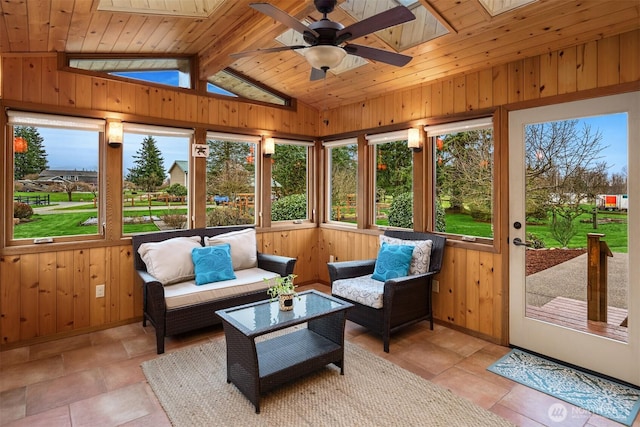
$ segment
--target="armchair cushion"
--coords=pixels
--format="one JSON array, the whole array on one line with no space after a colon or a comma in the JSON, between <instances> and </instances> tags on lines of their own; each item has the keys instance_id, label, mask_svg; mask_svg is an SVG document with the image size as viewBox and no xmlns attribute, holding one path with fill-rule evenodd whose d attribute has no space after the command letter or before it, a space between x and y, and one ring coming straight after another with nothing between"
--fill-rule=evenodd
<instances>
[{"instance_id":1,"label":"armchair cushion","mask_svg":"<svg viewBox=\"0 0 640 427\"><path fill-rule=\"evenodd\" d=\"M242 230L225 233L210 237L204 237L205 246L211 246L228 243L230 247L231 256L234 270L239 270L257 267L257 251L256 232L254 228L248 228Z\"/></svg>"},{"instance_id":2,"label":"armchair cushion","mask_svg":"<svg viewBox=\"0 0 640 427\"><path fill-rule=\"evenodd\" d=\"M195 283L199 286L204 284L227 280L231 280L236 278L234 273L230 251L229 243L212 246L192 249L192 255L195 271Z\"/></svg>"},{"instance_id":3,"label":"armchair cushion","mask_svg":"<svg viewBox=\"0 0 640 427\"><path fill-rule=\"evenodd\" d=\"M407 245L391 245L383 242L378 254L372 278L383 282L390 279L407 276L414 248Z\"/></svg>"},{"instance_id":4,"label":"armchair cushion","mask_svg":"<svg viewBox=\"0 0 640 427\"><path fill-rule=\"evenodd\" d=\"M142 260L146 265L148 273L153 276L164 285L167 285L193 279L195 274L191 254L192 249L201 247L201 236L191 236L189 237L177 237L158 242L153 242L143 243L138 247L138 252Z\"/></svg>"},{"instance_id":5,"label":"armchair cushion","mask_svg":"<svg viewBox=\"0 0 640 427\"><path fill-rule=\"evenodd\" d=\"M373 279L371 274L359 277L336 280L332 285L332 294L374 308L379 309L383 307L384 282Z\"/></svg>"},{"instance_id":6,"label":"armchair cushion","mask_svg":"<svg viewBox=\"0 0 640 427\"><path fill-rule=\"evenodd\" d=\"M433 240L406 240L387 236L383 234L384 235L380 235L380 244L386 243L394 245L405 245L414 247L409 270L409 275L422 274L429 272L430 261L430 257L433 244Z\"/></svg>"}]
</instances>

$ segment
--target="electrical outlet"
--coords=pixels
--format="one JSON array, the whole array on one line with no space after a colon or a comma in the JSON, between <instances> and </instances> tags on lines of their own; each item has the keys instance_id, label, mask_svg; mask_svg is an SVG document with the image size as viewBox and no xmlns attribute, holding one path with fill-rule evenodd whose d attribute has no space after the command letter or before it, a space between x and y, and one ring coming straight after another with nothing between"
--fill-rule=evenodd
<instances>
[{"instance_id":1,"label":"electrical outlet","mask_svg":"<svg viewBox=\"0 0 640 427\"><path fill-rule=\"evenodd\" d=\"M329 258L329 262L334 262L334 255L330 255Z\"/></svg>"},{"instance_id":2,"label":"electrical outlet","mask_svg":"<svg viewBox=\"0 0 640 427\"><path fill-rule=\"evenodd\" d=\"M437 280L433 280L432 285L432 291L435 293L439 293L439 281Z\"/></svg>"},{"instance_id":3,"label":"electrical outlet","mask_svg":"<svg viewBox=\"0 0 640 427\"><path fill-rule=\"evenodd\" d=\"M96 286L96 298L101 298L105 297L105 285L103 284Z\"/></svg>"}]
</instances>

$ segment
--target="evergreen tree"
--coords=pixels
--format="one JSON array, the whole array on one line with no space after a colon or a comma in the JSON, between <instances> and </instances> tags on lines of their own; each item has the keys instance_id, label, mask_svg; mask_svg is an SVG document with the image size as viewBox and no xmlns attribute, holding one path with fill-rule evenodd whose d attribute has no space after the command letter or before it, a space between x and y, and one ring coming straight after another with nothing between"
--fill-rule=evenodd
<instances>
[{"instance_id":1,"label":"evergreen tree","mask_svg":"<svg viewBox=\"0 0 640 427\"><path fill-rule=\"evenodd\" d=\"M164 160L160 151L157 147L155 139L150 135L144 139L140 148L133 157L135 160L135 166L129 170L126 180L132 182L137 186L148 192L154 191L158 187L162 185L166 177L164 165Z\"/></svg>"},{"instance_id":2,"label":"evergreen tree","mask_svg":"<svg viewBox=\"0 0 640 427\"><path fill-rule=\"evenodd\" d=\"M19 180L30 174L38 174L47 169L48 167L47 154L43 145L44 140L35 127L30 127L16 126L14 130L14 136L24 138L27 142L27 151L22 153L14 153L14 179Z\"/></svg>"},{"instance_id":3,"label":"evergreen tree","mask_svg":"<svg viewBox=\"0 0 640 427\"><path fill-rule=\"evenodd\" d=\"M376 186L378 190L382 190L386 196L394 196L412 191L413 173L413 158L411 149L407 147L406 139L399 141L376 145Z\"/></svg>"}]
</instances>

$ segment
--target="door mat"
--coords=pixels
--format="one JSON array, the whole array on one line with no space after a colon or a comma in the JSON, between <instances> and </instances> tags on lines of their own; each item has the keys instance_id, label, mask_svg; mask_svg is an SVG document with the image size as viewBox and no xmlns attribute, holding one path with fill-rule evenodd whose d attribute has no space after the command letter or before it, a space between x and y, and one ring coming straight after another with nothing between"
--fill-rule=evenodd
<instances>
[{"instance_id":1,"label":"door mat","mask_svg":"<svg viewBox=\"0 0 640 427\"><path fill-rule=\"evenodd\" d=\"M588 411L626 425L631 426L640 409L640 389L626 385L572 368L537 356L518 349L514 349L486 369L492 372L562 400ZM561 417L567 413L558 407L554 417Z\"/></svg>"}]
</instances>

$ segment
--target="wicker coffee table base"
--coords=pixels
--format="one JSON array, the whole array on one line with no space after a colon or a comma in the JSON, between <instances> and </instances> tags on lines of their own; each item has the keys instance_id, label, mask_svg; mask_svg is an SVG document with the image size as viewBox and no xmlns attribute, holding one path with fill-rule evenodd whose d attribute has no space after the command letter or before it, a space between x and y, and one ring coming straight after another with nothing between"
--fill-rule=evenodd
<instances>
[{"instance_id":1,"label":"wicker coffee table base","mask_svg":"<svg viewBox=\"0 0 640 427\"><path fill-rule=\"evenodd\" d=\"M344 375L344 331L347 305L344 310L334 311L322 317L309 320L306 328L296 330L256 343L255 336L248 336L223 319L227 348L227 382L235 385L255 406L256 413L260 413L260 396L273 388L315 371L329 364L333 364L340 368L340 373ZM305 323L304 320L287 326Z\"/></svg>"}]
</instances>

